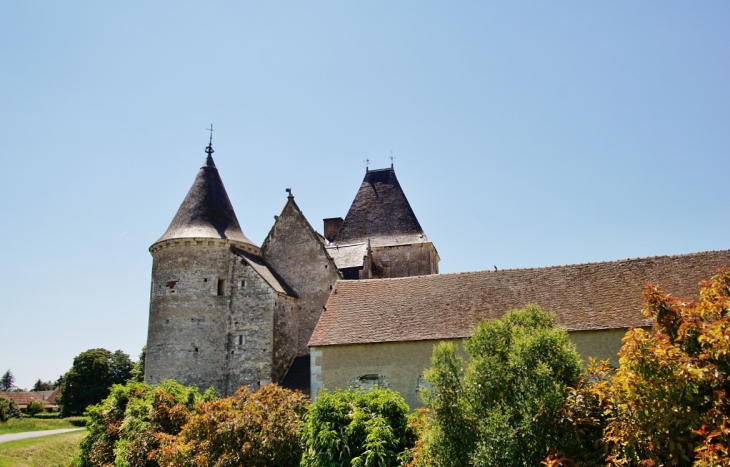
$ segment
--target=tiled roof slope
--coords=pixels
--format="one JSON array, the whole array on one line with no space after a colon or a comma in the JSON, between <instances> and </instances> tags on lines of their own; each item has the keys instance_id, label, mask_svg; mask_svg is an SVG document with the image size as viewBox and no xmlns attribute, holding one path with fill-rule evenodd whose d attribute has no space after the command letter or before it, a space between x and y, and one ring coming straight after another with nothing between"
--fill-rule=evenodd
<instances>
[{"instance_id":1,"label":"tiled roof slope","mask_svg":"<svg viewBox=\"0 0 730 467\"><path fill-rule=\"evenodd\" d=\"M233 240L254 245L243 233L212 157L208 155L206 161L200 169L193 184L167 230L155 243L166 240L184 238L219 238Z\"/></svg>"},{"instance_id":2,"label":"tiled roof slope","mask_svg":"<svg viewBox=\"0 0 730 467\"><path fill-rule=\"evenodd\" d=\"M310 341L309 346L318 346L457 338L468 337L479 322L499 317L512 309L534 302L557 315L559 323L571 331L611 329L646 326L652 324L641 312L643 286L650 281L669 293L696 298L700 281L708 279L721 267L730 264L730 250L666 256L540 268L472 272L385 279L337 282Z\"/></svg>"},{"instance_id":3,"label":"tiled roof slope","mask_svg":"<svg viewBox=\"0 0 730 467\"><path fill-rule=\"evenodd\" d=\"M334 243L347 244L363 242L369 238L379 245L419 243L428 241L400 185L392 168L368 171L340 229L334 239Z\"/></svg>"}]
</instances>

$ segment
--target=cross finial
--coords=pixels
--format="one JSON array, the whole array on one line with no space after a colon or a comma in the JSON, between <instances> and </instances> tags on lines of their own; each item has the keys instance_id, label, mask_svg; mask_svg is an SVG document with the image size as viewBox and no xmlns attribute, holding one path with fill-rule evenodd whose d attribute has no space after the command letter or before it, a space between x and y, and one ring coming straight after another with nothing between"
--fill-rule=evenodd
<instances>
[{"instance_id":1,"label":"cross finial","mask_svg":"<svg viewBox=\"0 0 730 467\"><path fill-rule=\"evenodd\" d=\"M391 168L392 170L394 166L393 162L395 158L395 156L393 156L393 151L391 151L390 159L391 163Z\"/></svg>"},{"instance_id":2,"label":"cross finial","mask_svg":"<svg viewBox=\"0 0 730 467\"><path fill-rule=\"evenodd\" d=\"M363 161L366 165L366 172L370 171L369 170L369 159L365 159L367 160Z\"/></svg>"},{"instance_id":3,"label":"cross finial","mask_svg":"<svg viewBox=\"0 0 730 467\"><path fill-rule=\"evenodd\" d=\"M214 152L214 151L212 147L212 142L213 126L211 122L210 128L206 129L206 130L210 131L210 135L209 144L206 148L205 151L210 157Z\"/></svg>"}]
</instances>

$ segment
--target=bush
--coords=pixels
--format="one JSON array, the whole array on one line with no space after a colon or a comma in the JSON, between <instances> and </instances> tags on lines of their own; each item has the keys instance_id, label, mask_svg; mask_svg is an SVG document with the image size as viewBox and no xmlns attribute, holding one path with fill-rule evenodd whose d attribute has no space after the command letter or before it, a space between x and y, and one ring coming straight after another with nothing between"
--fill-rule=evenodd
<instances>
[{"instance_id":1,"label":"bush","mask_svg":"<svg viewBox=\"0 0 730 467\"><path fill-rule=\"evenodd\" d=\"M565 329L556 326L554 316L531 304L526 309L511 311L504 318L480 324L465 345L470 359L466 368L453 343L442 343L434 349L431 368L425 376L434 388L424 393L430 412L431 427L426 435L426 449L432 457L432 464L446 467L477 466L538 466L551 453L571 448L571 427L560 423L568 388L578 386L581 373L581 360Z\"/></svg>"},{"instance_id":2,"label":"bush","mask_svg":"<svg viewBox=\"0 0 730 467\"><path fill-rule=\"evenodd\" d=\"M45 411L45 406L43 402L38 400L33 400L28 403L25 410L25 413L30 416L34 416Z\"/></svg>"},{"instance_id":3,"label":"bush","mask_svg":"<svg viewBox=\"0 0 730 467\"><path fill-rule=\"evenodd\" d=\"M62 419L67 422L74 426L80 427L84 427L88 425L88 421L87 417L81 416L77 416L73 417L67 417Z\"/></svg>"},{"instance_id":4,"label":"bush","mask_svg":"<svg viewBox=\"0 0 730 467\"><path fill-rule=\"evenodd\" d=\"M38 413L34 415L34 418L39 419L58 419L62 418L60 412L44 412L42 413Z\"/></svg>"},{"instance_id":5,"label":"bush","mask_svg":"<svg viewBox=\"0 0 730 467\"><path fill-rule=\"evenodd\" d=\"M169 380L155 387L142 383L131 382L124 385L113 385L110 395L99 404L88 408L86 414L88 435L81 440L79 454L73 464L78 467L115 465L120 467L155 466L159 464L154 460L159 443L158 438L161 434L176 435L187 422L196 403L214 398L214 393L211 389L201 396L197 388L183 386L173 381Z\"/></svg>"},{"instance_id":6,"label":"bush","mask_svg":"<svg viewBox=\"0 0 730 467\"><path fill-rule=\"evenodd\" d=\"M246 386L239 389L235 396L197 404L192 415L177 436L164 434L154 436L161 441L157 456L159 464L165 467L203 466L232 467L238 465L268 467L299 465L303 450L299 433L309 406L309 397L299 392L293 392L275 385L265 385L253 394Z\"/></svg>"},{"instance_id":7,"label":"bush","mask_svg":"<svg viewBox=\"0 0 730 467\"><path fill-rule=\"evenodd\" d=\"M301 466L308 467L371 466L397 466L407 461L415 442L415 436L408 422L409 407L397 392L377 388L368 392L339 391L332 393L322 392L311 407L309 417L304 429L303 435L305 450Z\"/></svg>"},{"instance_id":8,"label":"bush","mask_svg":"<svg viewBox=\"0 0 730 467\"><path fill-rule=\"evenodd\" d=\"M0 422L5 422L12 418L21 418L21 413L16 403L11 399L1 396L0 397Z\"/></svg>"},{"instance_id":9,"label":"bush","mask_svg":"<svg viewBox=\"0 0 730 467\"><path fill-rule=\"evenodd\" d=\"M724 269L710 281L702 282L699 301L677 298L663 292L656 286L649 286L645 291L645 314L656 320L651 330L633 329L627 333L620 354L620 368L612 379L613 418L606 432L606 440L610 445L613 462L618 465L730 466L730 271Z\"/></svg>"}]
</instances>

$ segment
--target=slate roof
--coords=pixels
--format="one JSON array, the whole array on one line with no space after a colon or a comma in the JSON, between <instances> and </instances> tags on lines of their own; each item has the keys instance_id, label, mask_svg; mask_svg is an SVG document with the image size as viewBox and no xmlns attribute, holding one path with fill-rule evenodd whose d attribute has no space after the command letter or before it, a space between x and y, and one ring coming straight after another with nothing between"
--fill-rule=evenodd
<instances>
[{"instance_id":1,"label":"slate roof","mask_svg":"<svg viewBox=\"0 0 730 467\"><path fill-rule=\"evenodd\" d=\"M398 278L337 282L309 343L316 346L459 338L469 337L477 323L499 317L512 310L534 302L557 315L559 323L571 331L583 331L647 326L652 323L642 314L642 287L649 282L655 283L667 292L680 296L697 297L700 281L709 279L720 267L730 265L730 249L672 256L664 256L541 268L470 272Z\"/></svg>"},{"instance_id":2,"label":"slate roof","mask_svg":"<svg viewBox=\"0 0 730 467\"><path fill-rule=\"evenodd\" d=\"M366 241L370 237L372 246L380 246L429 242L426 237L391 167L386 169L369 170L366 174L359 190L334 240L337 244L352 244Z\"/></svg>"},{"instance_id":3,"label":"slate roof","mask_svg":"<svg viewBox=\"0 0 730 467\"><path fill-rule=\"evenodd\" d=\"M212 157L208 155L205 162L198 173L193 184L167 230L155 243L170 239L191 238L202 238L229 239L254 245L243 233Z\"/></svg>"},{"instance_id":4,"label":"slate roof","mask_svg":"<svg viewBox=\"0 0 730 467\"><path fill-rule=\"evenodd\" d=\"M276 292L294 297L297 295L285 284L283 280L279 279L275 273L266 265L262 259L257 256L250 254L232 246L231 250L240 257L258 273L272 288Z\"/></svg>"},{"instance_id":5,"label":"slate roof","mask_svg":"<svg viewBox=\"0 0 730 467\"><path fill-rule=\"evenodd\" d=\"M346 245L336 245L330 244L326 246L327 253L328 253L335 263L338 269L342 269L354 267L362 267L364 263L364 258L368 253L368 247L366 242Z\"/></svg>"}]
</instances>

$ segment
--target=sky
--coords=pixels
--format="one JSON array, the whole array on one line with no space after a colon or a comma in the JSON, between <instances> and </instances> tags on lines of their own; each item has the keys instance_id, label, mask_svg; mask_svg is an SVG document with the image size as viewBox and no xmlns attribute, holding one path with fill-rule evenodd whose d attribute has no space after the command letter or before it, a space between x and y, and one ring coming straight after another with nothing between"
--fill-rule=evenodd
<instances>
[{"instance_id":1,"label":"sky","mask_svg":"<svg viewBox=\"0 0 730 467\"><path fill-rule=\"evenodd\" d=\"M389 167L391 155L400 182L422 226L440 253L440 272L537 267L730 249L727 201L730 164L730 4L726 1L427 1L245 1L65 2L31 0L5 4L0 18L0 124L4 173L0 189L0 372L11 369L20 388L30 388L37 379L54 380L69 369L75 355L92 348L121 349L136 359L146 340L152 258L147 249L165 232L204 159L212 122L215 160L245 235L260 245L285 203L288 187L312 225L321 232L323 218L344 216L363 178L367 159L371 169Z\"/></svg>"}]
</instances>

